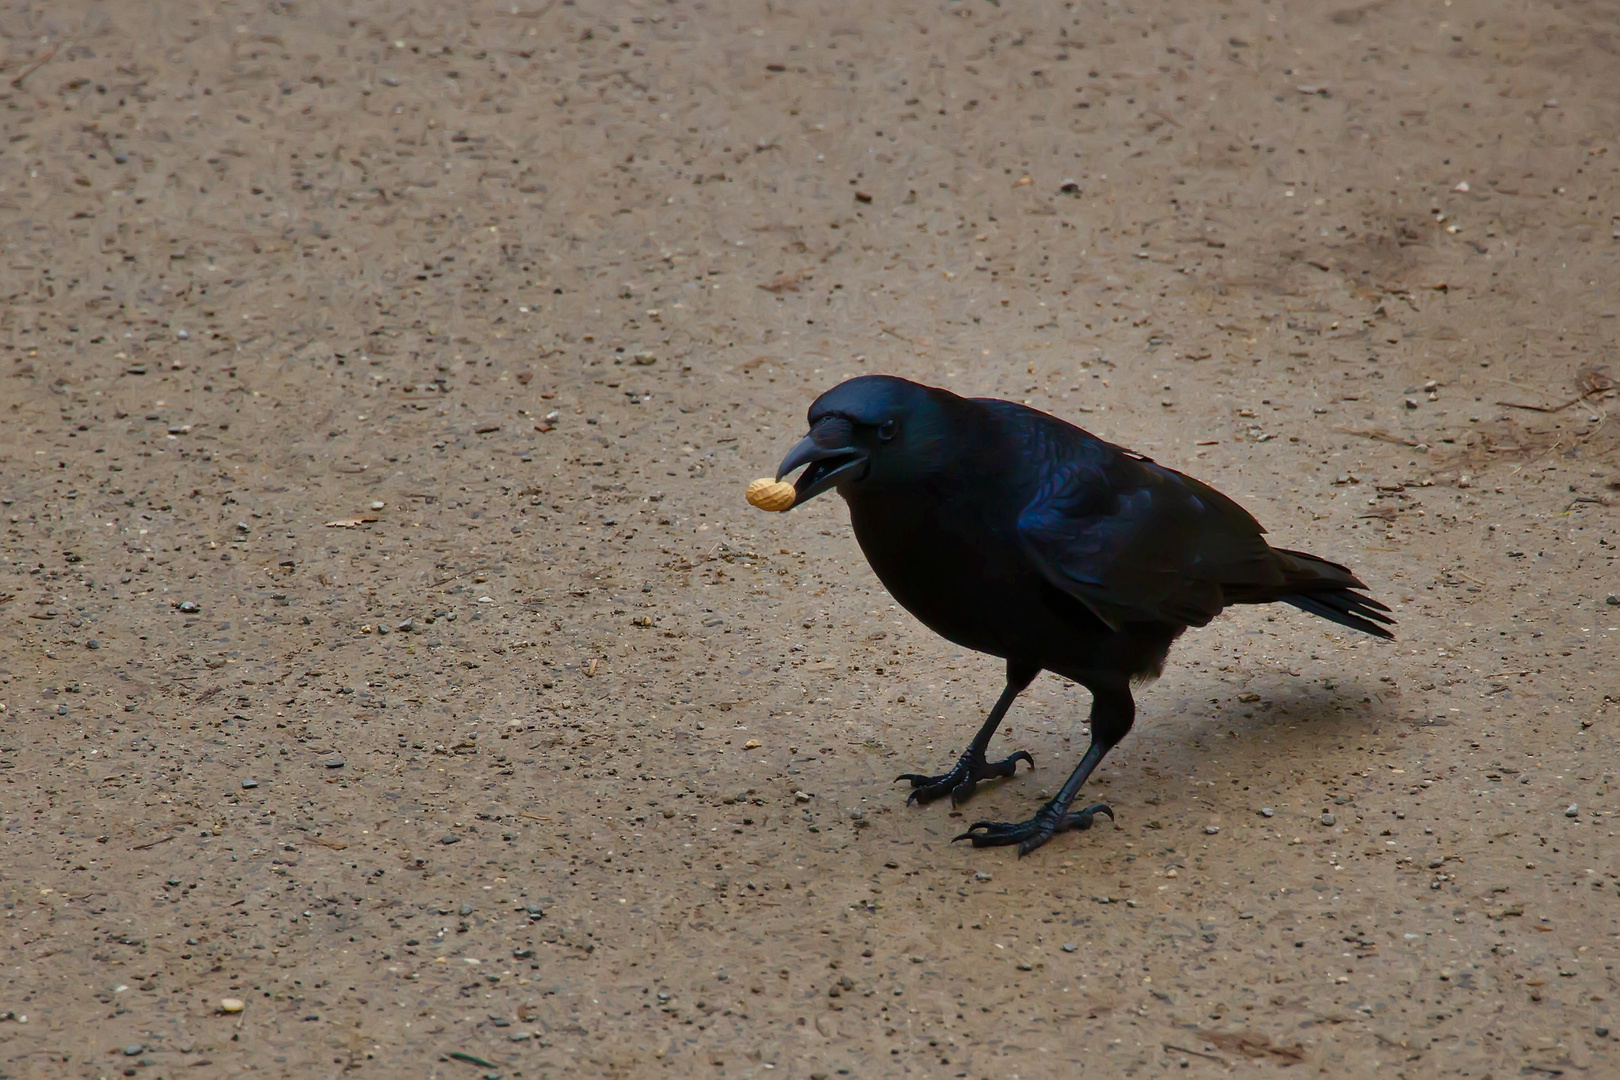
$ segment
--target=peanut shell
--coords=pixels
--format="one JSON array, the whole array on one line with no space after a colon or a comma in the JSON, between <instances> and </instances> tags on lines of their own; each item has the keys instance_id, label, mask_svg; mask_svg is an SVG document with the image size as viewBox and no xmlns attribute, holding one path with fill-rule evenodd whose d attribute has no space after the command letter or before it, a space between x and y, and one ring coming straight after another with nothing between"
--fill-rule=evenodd
<instances>
[{"instance_id":1,"label":"peanut shell","mask_svg":"<svg viewBox=\"0 0 1620 1080\"><path fill-rule=\"evenodd\" d=\"M768 477L753 480L748 486L746 493L747 501L757 508L768 511L777 512L786 511L794 505L797 493L793 484L785 482L775 481Z\"/></svg>"}]
</instances>

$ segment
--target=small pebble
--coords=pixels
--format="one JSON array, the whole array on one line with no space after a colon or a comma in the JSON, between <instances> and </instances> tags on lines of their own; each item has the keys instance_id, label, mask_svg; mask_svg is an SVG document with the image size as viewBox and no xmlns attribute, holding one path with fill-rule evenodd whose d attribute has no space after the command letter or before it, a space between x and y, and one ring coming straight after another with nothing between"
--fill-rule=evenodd
<instances>
[{"instance_id":1,"label":"small pebble","mask_svg":"<svg viewBox=\"0 0 1620 1080\"><path fill-rule=\"evenodd\" d=\"M227 997L222 999L219 1004L220 1011L227 1014L236 1014L245 1011L245 1002L240 999Z\"/></svg>"},{"instance_id":2,"label":"small pebble","mask_svg":"<svg viewBox=\"0 0 1620 1080\"><path fill-rule=\"evenodd\" d=\"M1428 864L1430 869L1437 869L1442 867L1445 861L1444 858L1437 857L1431 859Z\"/></svg>"},{"instance_id":3,"label":"small pebble","mask_svg":"<svg viewBox=\"0 0 1620 1080\"><path fill-rule=\"evenodd\" d=\"M656 356L652 352L646 351L642 351L635 354L633 360L634 364L638 366L650 366L656 364L657 360Z\"/></svg>"},{"instance_id":4,"label":"small pebble","mask_svg":"<svg viewBox=\"0 0 1620 1080\"><path fill-rule=\"evenodd\" d=\"M238 532L245 534L251 531L250 527L247 523L239 521L235 526Z\"/></svg>"},{"instance_id":5,"label":"small pebble","mask_svg":"<svg viewBox=\"0 0 1620 1080\"><path fill-rule=\"evenodd\" d=\"M337 769L342 768L346 765L344 759L340 757L333 757L322 762L327 769Z\"/></svg>"},{"instance_id":6,"label":"small pebble","mask_svg":"<svg viewBox=\"0 0 1620 1080\"><path fill-rule=\"evenodd\" d=\"M1265 818L1274 818L1275 812L1273 808L1266 807L1259 809L1259 815Z\"/></svg>"},{"instance_id":7,"label":"small pebble","mask_svg":"<svg viewBox=\"0 0 1620 1080\"><path fill-rule=\"evenodd\" d=\"M1205 834L1214 835L1220 832L1219 826L1209 825L1204 827Z\"/></svg>"},{"instance_id":8,"label":"small pebble","mask_svg":"<svg viewBox=\"0 0 1620 1080\"><path fill-rule=\"evenodd\" d=\"M463 903L459 909L459 914L462 916L467 916L473 914L473 906L469 903Z\"/></svg>"},{"instance_id":9,"label":"small pebble","mask_svg":"<svg viewBox=\"0 0 1620 1080\"><path fill-rule=\"evenodd\" d=\"M122 1053L126 1056L135 1057L143 1053L145 1048L142 1044L130 1044L123 1048Z\"/></svg>"},{"instance_id":10,"label":"small pebble","mask_svg":"<svg viewBox=\"0 0 1620 1080\"><path fill-rule=\"evenodd\" d=\"M253 789L259 787L259 783L256 779L249 778L241 780L241 784L242 788L247 789Z\"/></svg>"},{"instance_id":11,"label":"small pebble","mask_svg":"<svg viewBox=\"0 0 1620 1080\"><path fill-rule=\"evenodd\" d=\"M1077 945L1074 943L1066 943L1062 945L1063 951L1067 953L1073 953L1077 951Z\"/></svg>"},{"instance_id":12,"label":"small pebble","mask_svg":"<svg viewBox=\"0 0 1620 1080\"><path fill-rule=\"evenodd\" d=\"M1576 818L1579 814L1578 804L1571 804L1564 810L1564 815L1568 818Z\"/></svg>"},{"instance_id":13,"label":"small pebble","mask_svg":"<svg viewBox=\"0 0 1620 1080\"><path fill-rule=\"evenodd\" d=\"M1608 1037L1610 1029L1606 1026L1601 1026L1601 1025L1594 1028L1594 1033L1599 1037Z\"/></svg>"},{"instance_id":14,"label":"small pebble","mask_svg":"<svg viewBox=\"0 0 1620 1080\"><path fill-rule=\"evenodd\" d=\"M386 507L386 503L382 501L374 501L369 504L369 509L375 511L384 509Z\"/></svg>"},{"instance_id":15,"label":"small pebble","mask_svg":"<svg viewBox=\"0 0 1620 1080\"><path fill-rule=\"evenodd\" d=\"M992 880L992 875L981 871L975 874L975 879L980 882L988 882Z\"/></svg>"},{"instance_id":16,"label":"small pebble","mask_svg":"<svg viewBox=\"0 0 1620 1080\"><path fill-rule=\"evenodd\" d=\"M1320 821L1323 826L1332 826L1336 824L1337 820L1336 815L1329 813L1325 813L1320 816Z\"/></svg>"},{"instance_id":17,"label":"small pebble","mask_svg":"<svg viewBox=\"0 0 1620 1080\"><path fill-rule=\"evenodd\" d=\"M538 918L543 916L544 912L541 904L532 902L527 905L525 910L531 917Z\"/></svg>"},{"instance_id":18,"label":"small pebble","mask_svg":"<svg viewBox=\"0 0 1620 1080\"><path fill-rule=\"evenodd\" d=\"M177 337L181 340L189 340L190 335L188 331L184 329L177 330Z\"/></svg>"},{"instance_id":19,"label":"small pebble","mask_svg":"<svg viewBox=\"0 0 1620 1080\"><path fill-rule=\"evenodd\" d=\"M197 613L200 609L199 605L191 601L185 601L177 604L177 610L183 613Z\"/></svg>"},{"instance_id":20,"label":"small pebble","mask_svg":"<svg viewBox=\"0 0 1620 1080\"><path fill-rule=\"evenodd\" d=\"M440 840L441 844L448 845L454 844L460 842L460 837L454 834L446 834Z\"/></svg>"}]
</instances>

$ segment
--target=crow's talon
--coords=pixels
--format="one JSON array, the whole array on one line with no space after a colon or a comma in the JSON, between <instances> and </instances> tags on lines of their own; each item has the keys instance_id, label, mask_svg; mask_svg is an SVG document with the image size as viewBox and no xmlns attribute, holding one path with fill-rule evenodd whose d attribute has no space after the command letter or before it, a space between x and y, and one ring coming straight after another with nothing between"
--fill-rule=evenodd
<instances>
[{"instance_id":1,"label":"crow's talon","mask_svg":"<svg viewBox=\"0 0 1620 1080\"><path fill-rule=\"evenodd\" d=\"M1054 801L1046 804L1028 821L1017 823L982 821L975 823L965 832L953 838L953 842L968 838L975 847L1005 846L1018 843L1020 856L1027 854L1042 845L1058 833L1065 831L1084 831L1092 826L1094 816L1099 813L1105 814L1112 820L1114 816L1111 808L1101 802L1078 812L1064 812Z\"/></svg>"},{"instance_id":2,"label":"crow's talon","mask_svg":"<svg viewBox=\"0 0 1620 1080\"><path fill-rule=\"evenodd\" d=\"M1025 751L1018 751L1001 761L989 762L980 757L976 761L971 750L965 753L950 772L936 776L917 774L901 774L895 781L909 781L913 787L907 799L908 805L912 803L926 804L949 794L954 807L968 801L977 790L978 781L1015 776L1017 762L1021 760L1034 767L1032 755Z\"/></svg>"}]
</instances>

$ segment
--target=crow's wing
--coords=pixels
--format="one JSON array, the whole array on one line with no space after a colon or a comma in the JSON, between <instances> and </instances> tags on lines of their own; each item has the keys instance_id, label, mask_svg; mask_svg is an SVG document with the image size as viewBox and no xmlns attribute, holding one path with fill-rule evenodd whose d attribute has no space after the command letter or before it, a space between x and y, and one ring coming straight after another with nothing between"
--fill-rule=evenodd
<instances>
[{"instance_id":1,"label":"crow's wing","mask_svg":"<svg viewBox=\"0 0 1620 1080\"><path fill-rule=\"evenodd\" d=\"M1285 577L1259 523L1236 503L1198 481L1107 443L1096 442L1051 464L1046 480L1020 514L1018 530L1025 552L1048 581L1078 599L1114 630L1127 622L1151 621L1203 626L1239 595L1249 599L1282 586Z\"/></svg>"}]
</instances>

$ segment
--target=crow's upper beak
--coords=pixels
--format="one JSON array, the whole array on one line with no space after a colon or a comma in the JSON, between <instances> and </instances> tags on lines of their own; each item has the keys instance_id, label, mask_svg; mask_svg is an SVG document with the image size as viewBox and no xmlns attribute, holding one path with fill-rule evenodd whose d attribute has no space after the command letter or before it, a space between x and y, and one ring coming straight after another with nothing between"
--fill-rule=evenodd
<instances>
[{"instance_id":1,"label":"crow's upper beak","mask_svg":"<svg viewBox=\"0 0 1620 1080\"><path fill-rule=\"evenodd\" d=\"M868 463L867 452L853 444L853 426L841 417L825 417L814 425L810 433L793 448L780 465L776 475L777 481L801 466L808 466L795 482L796 496L794 506L799 505L846 479L858 471L863 473Z\"/></svg>"}]
</instances>

